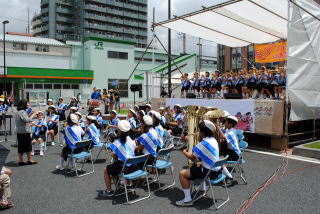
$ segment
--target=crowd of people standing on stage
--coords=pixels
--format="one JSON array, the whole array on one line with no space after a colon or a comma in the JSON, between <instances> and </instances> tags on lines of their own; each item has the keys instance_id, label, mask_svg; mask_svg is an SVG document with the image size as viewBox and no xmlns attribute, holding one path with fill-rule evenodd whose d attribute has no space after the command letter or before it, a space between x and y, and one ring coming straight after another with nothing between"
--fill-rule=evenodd
<instances>
[{"instance_id":1,"label":"crowd of people standing on stage","mask_svg":"<svg viewBox=\"0 0 320 214\"><path fill-rule=\"evenodd\" d=\"M217 70L213 73L206 72L200 76L199 72L195 72L191 78L187 73L181 76L181 97L186 97L187 93L191 92L199 97L208 98L221 99L226 98L226 94L239 94L244 99L252 98L253 99L285 99L286 73L284 68L274 69L276 68L270 69L263 67L260 69L252 69L248 70L244 69L235 72L227 71L223 73Z\"/></svg>"}]
</instances>

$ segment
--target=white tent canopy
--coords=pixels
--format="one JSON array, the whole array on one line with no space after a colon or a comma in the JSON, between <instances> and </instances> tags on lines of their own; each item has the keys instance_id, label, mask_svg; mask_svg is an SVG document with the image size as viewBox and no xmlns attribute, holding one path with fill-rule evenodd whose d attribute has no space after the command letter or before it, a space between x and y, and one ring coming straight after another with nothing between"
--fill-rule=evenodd
<instances>
[{"instance_id":1,"label":"white tent canopy","mask_svg":"<svg viewBox=\"0 0 320 214\"><path fill-rule=\"evenodd\" d=\"M221 4L188 14L155 24L157 26L162 26L180 32L188 34L192 36L198 37L231 47L240 47L252 44L256 44L272 42L282 39L287 39L287 34L288 0L232 0Z\"/></svg>"}]
</instances>

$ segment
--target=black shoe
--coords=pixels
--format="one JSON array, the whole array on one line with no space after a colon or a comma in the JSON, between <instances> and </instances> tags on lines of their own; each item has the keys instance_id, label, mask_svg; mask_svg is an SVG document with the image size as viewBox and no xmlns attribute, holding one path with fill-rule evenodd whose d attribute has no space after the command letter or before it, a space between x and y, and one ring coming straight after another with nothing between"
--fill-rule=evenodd
<instances>
[{"instance_id":1,"label":"black shoe","mask_svg":"<svg viewBox=\"0 0 320 214\"><path fill-rule=\"evenodd\" d=\"M38 163L37 162L33 162L29 161L25 164L29 165L33 165Z\"/></svg>"},{"instance_id":2,"label":"black shoe","mask_svg":"<svg viewBox=\"0 0 320 214\"><path fill-rule=\"evenodd\" d=\"M237 181L232 178L228 178L227 176L226 180L226 184L228 188L233 186L238 183Z\"/></svg>"},{"instance_id":3,"label":"black shoe","mask_svg":"<svg viewBox=\"0 0 320 214\"><path fill-rule=\"evenodd\" d=\"M18 165L19 166L23 166L27 164L28 163L23 162L19 162Z\"/></svg>"}]
</instances>

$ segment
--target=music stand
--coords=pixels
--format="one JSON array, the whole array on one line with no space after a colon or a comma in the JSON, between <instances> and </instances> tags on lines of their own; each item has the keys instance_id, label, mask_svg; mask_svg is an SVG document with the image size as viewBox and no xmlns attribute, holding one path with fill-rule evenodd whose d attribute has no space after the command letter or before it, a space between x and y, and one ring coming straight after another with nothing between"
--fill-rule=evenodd
<instances>
[{"instance_id":1,"label":"music stand","mask_svg":"<svg viewBox=\"0 0 320 214\"><path fill-rule=\"evenodd\" d=\"M11 125L10 126L10 130L7 130L7 125L6 121L7 117L6 118L6 113L2 113L0 116L0 117L2 120L1 119L2 127L1 132L3 133L4 139L2 140L0 140L0 143L6 142L10 142L17 143L17 142L12 140L8 140L8 133L9 131L11 136ZM11 124L11 122L9 123ZM10 119L11 121L11 118Z\"/></svg>"}]
</instances>

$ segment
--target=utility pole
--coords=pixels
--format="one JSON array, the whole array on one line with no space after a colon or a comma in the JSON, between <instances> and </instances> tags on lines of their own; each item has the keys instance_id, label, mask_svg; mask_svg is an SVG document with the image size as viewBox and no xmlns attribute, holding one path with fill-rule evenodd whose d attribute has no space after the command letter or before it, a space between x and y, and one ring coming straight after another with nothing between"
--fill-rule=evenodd
<instances>
[{"instance_id":1,"label":"utility pole","mask_svg":"<svg viewBox=\"0 0 320 214\"><path fill-rule=\"evenodd\" d=\"M184 32L182 36L183 36L183 54L186 54L186 35Z\"/></svg>"},{"instance_id":2,"label":"utility pole","mask_svg":"<svg viewBox=\"0 0 320 214\"><path fill-rule=\"evenodd\" d=\"M171 83L171 30L169 27L168 32L168 93L170 99L171 97L171 86L172 88ZM168 0L168 19L171 19L171 0Z\"/></svg>"},{"instance_id":3,"label":"utility pole","mask_svg":"<svg viewBox=\"0 0 320 214\"><path fill-rule=\"evenodd\" d=\"M199 47L198 63L198 71L200 74L201 70L201 66L202 68L201 63L202 53L202 49L201 38L199 38L199 43L197 44Z\"/></svg>"},{"instance_id":4,"label":"utility pole","mask_svg":"<svg viewBox=\"0 0 320 214\"><path fill-rule=\"evenodd\" d=\"M30 13L29 8L27 8L28 18L28 24L27 29L29 35L30 33L30 18L29 11Z\"/></svg>"}]
</instances>

